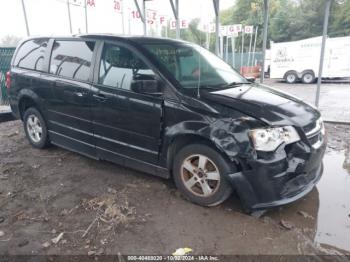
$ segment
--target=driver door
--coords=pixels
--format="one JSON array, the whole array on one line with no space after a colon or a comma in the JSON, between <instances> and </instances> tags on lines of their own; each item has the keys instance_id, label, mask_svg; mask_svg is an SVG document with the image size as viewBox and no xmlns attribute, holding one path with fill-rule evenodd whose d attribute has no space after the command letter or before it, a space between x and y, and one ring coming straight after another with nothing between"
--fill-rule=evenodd
<instances>
[{"instance_id":1,"label":"driver door","mask_svg":"<svg viewBox=\"0 0 350 262\"><path fill-rule=\"evenodd\" d=\"M156 75L150 67L146 65L134 50L123 44L105 43L100 51L100 58L98 61L98 75L96 74L93 89L93 107L92 105L94 134L98 157L118 163L124 164L125 159L135 159L145 162L157 164L160 143L161 129L161 120L163 108L163 100L161 96L144 94L133 91L137 80L146 80L155 79Z\"/></svg>"}]
</instances>

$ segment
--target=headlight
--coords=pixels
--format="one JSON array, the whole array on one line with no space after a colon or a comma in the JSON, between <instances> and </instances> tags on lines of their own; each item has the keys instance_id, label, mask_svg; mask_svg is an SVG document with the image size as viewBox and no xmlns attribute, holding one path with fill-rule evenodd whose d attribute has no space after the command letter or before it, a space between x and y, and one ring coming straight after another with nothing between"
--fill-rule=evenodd
<instances>
[{"instance_id":1,"label":"headlight","mask_svg":"<svg viewBox=\"0 0 350 262\"><path fill-rule=\"evenodd\" d=\"M286 127L267 128L255 129L250 131L249 133L254 145L255 149L259 151L274 151L277 147L283 143L288 144L293 143L300 140L300 138L297 132L294 127L290 126L284 126Z\"/></svg>"}]
</instances>

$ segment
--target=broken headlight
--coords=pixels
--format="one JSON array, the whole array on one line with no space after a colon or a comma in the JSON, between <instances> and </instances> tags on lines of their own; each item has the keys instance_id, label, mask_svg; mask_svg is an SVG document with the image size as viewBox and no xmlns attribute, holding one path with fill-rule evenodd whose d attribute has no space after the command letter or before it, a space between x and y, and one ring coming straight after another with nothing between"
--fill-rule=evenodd
<instances>
[{"instance_id":1,"label":"broken headlight","mask_svg":"<svg viewBox=\"0 0 350 262\"><path fill-rule=\"evenodd\" d=\"M259 151L274 151L279 146L283 143L290 144L296 142L300 140L300 138L297 132L294 127L290 126L286 126L282 127L268 128L255 129L250 131L249 134L252 140L255 149Z\"/></svg>"}]
</instances>

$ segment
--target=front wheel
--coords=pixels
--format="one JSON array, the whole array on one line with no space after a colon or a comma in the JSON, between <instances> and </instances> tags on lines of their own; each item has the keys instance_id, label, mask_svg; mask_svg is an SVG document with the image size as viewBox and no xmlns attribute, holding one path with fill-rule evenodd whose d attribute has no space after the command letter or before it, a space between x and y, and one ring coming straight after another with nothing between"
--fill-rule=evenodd
<instances>
[{"instance_id":1,"label":"front wheel","mask_svg":"<svg viewBox=\"0 0 350 262\"><path fill-rule=\"evenodd\" d=\"M186 198L195 203L204 206L212 206L220 204L228 198L232 191L232 187L225 176L234 170L222 156L215 150L208 146L200 144L196 144L194 145L189 145L180 150L175 157L173 165L173 174L176 186Z\"/></svg>"},{"instance_id":2,"label":"front wheel","mask_svg":"<svg viewBox=\"0 0 350 262\"><path fill-rule=\"evenodd\" d=\"M45 148L49 143L47 127L43 117L39 111L36 108L32 107L26 110L23 118L25 134L31 145L37 148Z\"/></svg>"}]
</instances>

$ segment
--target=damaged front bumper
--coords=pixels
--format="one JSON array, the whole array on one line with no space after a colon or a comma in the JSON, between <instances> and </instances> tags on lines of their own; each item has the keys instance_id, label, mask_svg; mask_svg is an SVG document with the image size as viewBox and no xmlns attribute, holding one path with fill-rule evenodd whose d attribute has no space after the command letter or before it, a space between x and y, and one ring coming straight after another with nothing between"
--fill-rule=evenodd
<instances>
[{"instance_id":1,"label":"damaged front bumper","mask_svg":"<svg viewBox=\"0 0 350 262\"><path fill-rule=\"evenodd\" d=\"M302 140L294 144L281 146L274 153L258 154L256 157L242 160L245 166L241 172L227 175L241 200L243 206L246 211L251 211L269 208L287 204L301 198L311 191L321 177L323 170L322 160L326 149L326 140L323 134L319 133L310 137L306 137Z\"/></svg>"}]
</instances>

